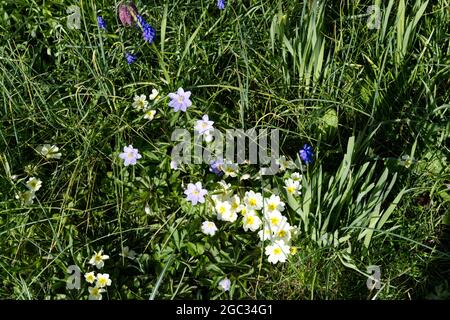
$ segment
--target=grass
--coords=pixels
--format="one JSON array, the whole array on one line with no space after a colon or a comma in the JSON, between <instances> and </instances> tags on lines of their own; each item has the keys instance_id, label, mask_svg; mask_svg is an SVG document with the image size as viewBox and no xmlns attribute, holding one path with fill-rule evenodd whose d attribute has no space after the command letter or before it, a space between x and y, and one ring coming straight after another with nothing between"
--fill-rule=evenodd
<instances>
[{"instance_id":1,"label":"grass","mask_svg":"<svg viewBox=\"0 0 450 320\"><path fill-rule=\"evenodd\" d=\"M121 26L115 12L116 5L106 1L80 1L81 29L67 29L67 4L60 0L34 1L0 3L0 162L0 298L29 299L87 299L87 285L81 290L66 290L67 266L78 265L85 273L90 256L101 247L110 257L105 266L113 281L106 297L113 299L245 298L262 299L388 299L449 298L449 154L450 4L447 0L351 1L228 1L225 11L217 10L214 1L184 1L152 2L136 1L137 7L159 35L153 44L145 43L136 29ZM225 227L214 243L207 242L198 231L207 207L194 210L183 201L183 186L192 181L216 181L206 166L194 165L179 171L170 170L171 133L175 127L187 127L207 113L218 128L280 128L281 153L294 158L305 142L315 146L316 163L305 171L301 203L290 203L290 218L303 228L296 245L300 252L283 265L269 265L258 243L239 230ZM182 115L171 112L163 98L156 104L157 118L145 123L130 109L134 94L149 94L154 87L166 94L180 87L192 91L194 107ZM23 206L14 196L25 189L25 178L37 176L44 182L33 206ZM125 170L117 155L125 145L132 144L140 150L146 162ZM34 151L43 143L59 145L64 157L57 161L46 161ZM368 265L381 267L382 289L369 291L366 286ZM366 12L371 4L380 6L380 29L368 28ZM229 294L219 290L216 285L225 274L234 281ZM140 255L132 262L119 255L127 245ZM107 32L98 29L95 16L102 15L108 22ZM124 59L125 52L137 53L139 61L129 66ZM409 167L402 166L398 160L407 154L416 161ZM346 149L352 136L358 140L351 153ZM336 233L350 237L335 245ZM351 165L339 167L343 159L351 159ZM326 216L333 223L323 226Z\"/></svg>"}]
</instances>

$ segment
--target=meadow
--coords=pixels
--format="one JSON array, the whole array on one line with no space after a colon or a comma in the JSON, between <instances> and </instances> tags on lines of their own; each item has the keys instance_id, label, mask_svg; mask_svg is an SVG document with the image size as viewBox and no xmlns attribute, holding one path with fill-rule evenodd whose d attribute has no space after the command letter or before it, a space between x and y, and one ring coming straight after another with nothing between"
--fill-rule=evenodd
<instances>
[{"instance_id":1,"label":"meadow","mask_svg":"<svg viewBox=\"0 0 450 320\"><path fill-rule=\"evenodd\" d=\"M450 299L450 24L449 0L323 1L255 0L117 1L95 0L0 1L0 299L113 299ZM278 150L267 154L276 162L275 174L264 174L259 153L257 163L231 155L196 161L194 149L213 150L220 143L214 132L255 129L259 148L263 137L278 131ZM181 143L177 131L190 133L185 150L192 160L189 164L174 158L174 148ZM240 150L252 154L249 145Z\"/></svg>"}]
</instances>

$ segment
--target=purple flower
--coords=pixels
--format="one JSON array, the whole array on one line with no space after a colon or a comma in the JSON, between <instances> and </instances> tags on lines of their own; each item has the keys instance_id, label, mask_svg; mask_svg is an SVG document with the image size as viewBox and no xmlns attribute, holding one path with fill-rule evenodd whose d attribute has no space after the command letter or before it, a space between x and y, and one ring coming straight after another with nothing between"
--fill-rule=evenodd
<instances>
[{"instance_id":1,"label":"purple flower","mask_svg":"<svg viewBox=\"0 0 450 320\"><path fill-rule=\"evenodd\" d=\"M299 154L301 159L307 164L309 164L313 162L313 157L314 155L313 150L311 145L305 144L301 150L300 148Z\"/></svg>"},{"instance_id":2,"label":"purple flower","mask_svg":"<svg viewBox=\"0 0 450 320\"><path fill-rule=\"evenodd\" d=\"M138 159L140 159L142 156L138 153L138 149L134 149L132 145L127 146L129 147L125 146L123 150L125 152L121 153L120 153L119 157L124 160L124 165L127 166L131 164L131 165L135 165Z\"/></svg>"},{"instance_id":3,"label":"purple flower","mask_svg":"<svg viewBox=\"0 0 450 320\"><path fill-rule=\"evenodd\" d=\"M150 43L150 45L153 41L156 35L156 33L155 29L146 22L146 21L142 16L138 15L137 16L138 23L141 28L143 33L142 33L144 40Z\"/></svg>"},{"instance_id":4,"label":"purple flower","mask_svg":"<svg viewBox=\"0 0 450 320\"><path fill-rule=\"evenodd\" d=\"M130 3L126 5L124 4L120 4L118 9L119 13L119 18L121 22L124 26L130 26L132 25L134 20L133 16L135 16L138 14L137 9L133 2L130 2Z\"/></svg>"},{"instance_id":5,"label":"purple flower","mask_svg":"<svg viewBox=\"0 0 450 320\"><path fill-rule=\"evenodd\" d=\"M125 56L126 59L128 64L132 64L133 63L137 60L137 56L130 53L126 53Z\"/></svg>"},{"instance_id":6,"label":"purple flower","mask_svg":"<svg viewBox=\"0 0 450 320\"><path fill-rule=\"evenodd\" d=\"M226 4L225 0L218 0L217 3L217 5L218 9L222 10L224 9Z\"/></svg>"},{"instance_id":7,"label":"purple flower","mask_svg":"<svg viewBox=\"0 0 450 320\"><path fill-rule=\"evenodd\" d=\"M200 181L195 184L189 183L186 190L184 192L187 196L187 200L192 202L192 205L196 205L198 203L202 203L206 202L204 197L207 193L207 189L202 189L202 185Z\"/></svg>"},{"instance_id":8,"label":"purple flower","mask_svg":"<svg viewBox=\"0 0 450 320\"><path fill-rule=\"evenodd\" d=\"M105 21L101 16L97 16L97 20L99 28L103 30L106 30L107 26L106 22Z\"/></svg>"},{"instance_id":9,"label":"purple flower","mask_svg":"<svg viewBox=\"0 0 450 320\"><path fill-rule=\"evenodd\" d=\"M223 160L219 159L218 159L210 162L210 168L209 170L215 174L220 176L221 175L223 174L222 167L224 163Z\"/></svg>"},{"instance_id":10,"label":"purple flower","mask_svg":"<svg viewBox=\"0 0 450 320\"><path fill-rule=\"evenodd\" d=\"M179 88L176 93L169 93L168 97L172 100L169 102L169 106L173 108L175 112L181 111L186 112L186 109L192 105L192 103L190 99L189 98L192 92L188 91L184 92L183 88Z\"/></svg>"}]
</instances>

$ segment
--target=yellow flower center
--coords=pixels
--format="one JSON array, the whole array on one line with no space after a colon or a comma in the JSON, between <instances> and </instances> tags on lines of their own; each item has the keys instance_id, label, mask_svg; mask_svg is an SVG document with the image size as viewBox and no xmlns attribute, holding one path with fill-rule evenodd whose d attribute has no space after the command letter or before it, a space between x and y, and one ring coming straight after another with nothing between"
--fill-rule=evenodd
<instances>
[{"instance_id":1,"label":"yellow flower center","mask_svg":"<svg viewBox=\"0 0 450 320\"><path fill-rule=\"evenodd\" d=\"M278 236L282 238L286 236L287 232L285 230L281 230L278 232Z\"/></svg>"},{"instance_id":2,"label":"yellow flower center","mask_svg":"<svg viewBox=\"0 0 450 320\"><path fill-rule=\"evenodd\" d=\"M256 206L257 202L255 198L250 198L249 201L249 205L252 206Z\"/></svg>"},{"instance_id":3,"label":"yellow flower center","mask_svg":"<svg viewBox=\"0 0 450 320\"><path fill-rule=\"evenodd\" d=\"M281 220L277 217L274 217L270 218L270 221L272 225L278 225L280 221Z\"/></svg>"},{"instance_id":4,"label":"yellow flower center","mask_svg":"<svg viewBox=\"0 0 450 320\"><path fill-rule=\"evenodd\" d=\"M246 224L250 224L249 225L253 224L255 220L253 216L247 216L246 220Z\"/></svg>"},{"instance_id":5,"label":"yellow flower center","mask_svg":"<svg viewBox=\"0 0 450 320\"><path fill-rule=\"evenodd\" d=\"M295 192L295 187L293 186L291 186L287 188L288 193L292 194L293 193Z\"/></svg>"},{"instance_id":6,"label":"yellow flower center","mask_svg":"<svg viewBox=\"0 0 450 320\"><path fill-rule=\"evenodd\" d=\"M277 255L281 255L282 253L282 252L281 248L276 248L273 250L273 254Z\"/></svg>"},{"instance_id":7,"label":"yellow flower center","mask_svg":"<svg viewBox=\"0 0 450 320\"><path fill-rule=\"evenodd\" d=\"M268 206L268 208L270 211L274 211L276 209L276 205L274 203L270 203Z\"/></svg>"}]
</instances>

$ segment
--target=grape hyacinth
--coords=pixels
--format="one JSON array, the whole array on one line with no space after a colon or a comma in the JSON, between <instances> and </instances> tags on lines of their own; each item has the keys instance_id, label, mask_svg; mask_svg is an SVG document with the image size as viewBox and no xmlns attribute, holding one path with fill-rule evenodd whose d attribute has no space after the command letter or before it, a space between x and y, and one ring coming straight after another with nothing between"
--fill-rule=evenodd
<instances>
[{"instance_id":1,"label":"grape hyacinth","mask_svg":"<svg viewBox=\"0 0 450 320\"><path fill-rule=\"evenodd\" d=\"M218 0L217 3L217 5L218 9L222 10L224 9L226 4L225 1L226 0Z\"/></svg>"},{"instance_id":2,"label":"grape hyacinth","mask_svg":"<svg viewBox=\"0 0 450 320\"><path fill-rule=\"evenodd\" d=\"M300 148L299 154L301 159L307 164L309 164L313 162L313 157L314 155L313 150L311 145L305 144L301 150Z\"/></svg>"},{"instance_id":3,"label":"grape hyacinth","mask_svg":"<svg viewBox=\"0 0 450 320\"><path fill-rule=\"evenodd\" d=\"M97 16L97 20L99 28L103 30L106 30L107 26L106 22L101 16Z\"/></svg>"},{"instance_id":4,"label":"grape hyacinth","mask_svg":"<svg viewBox=\"0 0 450 320\"><path fill-rule=\"evenodd\" d=\"M144 40L150 43L150 45L153 41L156 35L156 32L154 28L149 24L146 21L142 16L138 15L137 14L137 18L139 26L142 28L142 33Z\"/></svg>"},{"instance_id":5,"label":"grape hyacinth","mask_svg":"<svg viewBox=\"0 0 450 320\"><path fill-rule=\"evenodd\" d=\"M137 60L137 56L130 53L126 53L125 56L126 59L128 64L132 64L133 63Z\"/></svg>"}]
</instances>

